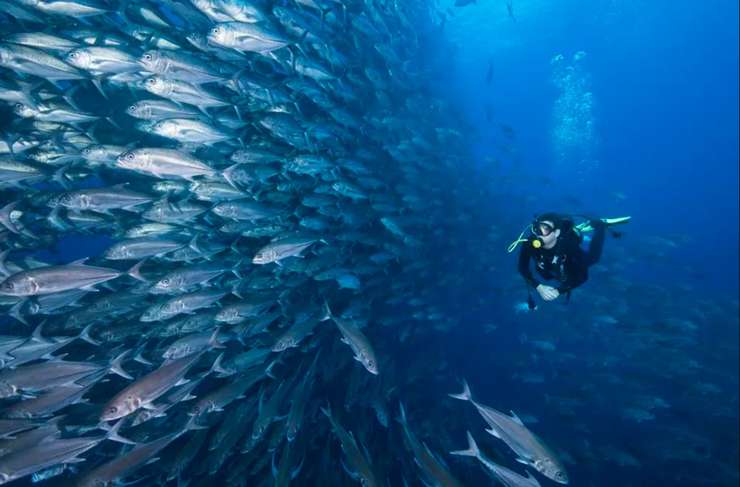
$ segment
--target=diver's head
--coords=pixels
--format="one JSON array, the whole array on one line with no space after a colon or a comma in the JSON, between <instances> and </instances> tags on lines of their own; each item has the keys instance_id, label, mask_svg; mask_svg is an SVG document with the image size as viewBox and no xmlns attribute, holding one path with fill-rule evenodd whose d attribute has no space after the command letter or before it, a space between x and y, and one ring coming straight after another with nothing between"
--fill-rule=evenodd
<instances>
[{"instance_id":1,"label":"diver's head","mask_svg":"<svg viewBox=\"0 0 740 487\"><path fill-rule=\"evenodd\" d=\"M559 216L553 213L547 213L537 217L532 224L532 231L537 237L533 244L537 248L542 247L546 249L549 249L555 246L561 233L560 224L561 220Z\"/></svg>"}]
</instances>

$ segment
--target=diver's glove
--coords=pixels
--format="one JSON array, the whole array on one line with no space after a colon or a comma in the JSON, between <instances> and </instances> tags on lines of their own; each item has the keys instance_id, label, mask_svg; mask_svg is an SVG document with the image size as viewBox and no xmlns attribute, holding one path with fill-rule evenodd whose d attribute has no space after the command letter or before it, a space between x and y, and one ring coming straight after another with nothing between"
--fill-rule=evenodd
<instances>
[{"instance_id":1,"label":"diver's glove","mask_svg":"<svg viewBox=\"0 0 740 487\"><path fill-rule=\"evenodd\" d=\"M540 284L535 288L543 300L547 301L551 301L555 299L560 295L559 291L555 288L544 284Z\"/></svg>"}]
</instances>

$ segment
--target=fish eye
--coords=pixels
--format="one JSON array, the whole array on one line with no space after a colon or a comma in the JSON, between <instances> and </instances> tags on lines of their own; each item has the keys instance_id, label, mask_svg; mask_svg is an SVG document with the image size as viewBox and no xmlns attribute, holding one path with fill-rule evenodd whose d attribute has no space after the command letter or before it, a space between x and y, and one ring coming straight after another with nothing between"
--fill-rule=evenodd
<instances>
[{"instance_id":1,"label":"fish eye","mask_svg":"<svg viewBox=\"0 0 740 487\"><path fill-rule=\"evenodd\" d=\"M113 414L117 413L118 409L116 406L112 406L108 408L107 411L109 414Z\"/></svg>"},{"instance_id":2,"label":"fish eye","mask_svg":"<svg viewBox=\"0 0 740 487\"><path fill-rule=\"evenodd\" d=\"M146 80L147 84L152 85L156 83L156 79L154 78L150 78Z\"/></svg>"},{"instance_id":3,"label":"fish eye","mask_svg":"<svg viewBox=\"0 0 740 487\"><path fill-rule=\"evenodd\" d=\"M134 112L136 110L136 106L135 105L131 105L129 108L130 113L131 112Z\"/></svg>"},{"instance_id":4,"label":"fish eye","mask_svg":"<svg viewBox=\"0 0 740 487\"><path fill-rule=\"evenodd\" d=\"M129 159L127 160L133 161L134 159L134 155L133 153L129 153L126 155L126 159Z\"/></svg>"},{"instance_id":5,"label":"fish eye","mask_svg":"<svg viewBox=\"0 0 740 487\"><path fill-rule=\"evenodd\" d=\"M145 60L150 61L152 59L152 55L148 53L147 54L143 54L145 55L143 56Z\"/></svg>"},{"instance_id":6,"label":"fish eye","mask_svg":"<svg viewBox=\"0 0 740 487\"><path fill-rule=\"evenodd\" d=\"M218 35L220 33L221 29L220 27L214 27L211 31L212 34L214 35Z\"/></svg>"}]
</instances>

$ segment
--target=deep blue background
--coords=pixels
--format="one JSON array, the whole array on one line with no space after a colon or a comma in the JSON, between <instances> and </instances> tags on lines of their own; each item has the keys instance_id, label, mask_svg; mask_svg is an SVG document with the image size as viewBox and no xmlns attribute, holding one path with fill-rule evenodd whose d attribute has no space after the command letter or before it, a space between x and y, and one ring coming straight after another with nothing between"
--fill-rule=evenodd
<instances>
[{"instance_id":1,"label":"deep blue background","mask_svg":"<svg viewBox=\"0 0 740 487\"><path fill-rule=\"evenodd\" d=\"M555 2L514 0L515 23L507 15L504 1L484 1L458 10L447 20L446 31L457 47L451 96L459 100L471 124L480 130L478 153L482 156L496 151L497 126L486 122L481 103L491 101L497 122L509 124L516 131L515 152L518 177L506 189L524 196L525 205L511 205L512 216L526 223L532 214L549 209L565 209L561 198L577 198L582 205L579 209L606 216L633 215L629 236L633 245L655 236L672 240L679 245L669 249L675 264L644 277L686 282L688 268L701 279L693 285L699 289L738 294L738 2L730 0L697 1L586 1L566 0ZM558 93L551 81L550 59L561 52L568 61L576 51L586 51L584 70L590 74L597 138L594 157L601 164L584 172L575 161L557 165L552 149L553 106ZM494 63L492 84L484 82L489 59ZM623 201L612 196L615 191L627 195ZM519 231L515 228L509 229L513 239ZM492 172L491 184L498 184ZM541 183L542 176L552 183Z\"/></svg>"},{"instance_id":2,"label":"deep blue background","mask_svg":"<svg viewBox=\"0 0 740 487\"><path fill-rule=\"evenodd\" d=\"M499 237L487 251L496 256L493 272L481 271L472 294L485 302L483 309L472 311L445 346L455 373L467 378L482 403L540 417L535 431L576 457L569 467L575 485L736 485L738 438L737 407L738 180L738 2L729 0L697 1L512 0L516 22L507 16L505 1L481 0L467 7L446 9L452 2L440 2L446 17L445 34L456 47L452 57L454 68L439 89L456 102L476 139L475 153L482 178L492 189L490 230ZM513 314L511 301L527 297L516 271L516 258L504 250L536 213L546 211L582 212L604 216L634 216L620 242L608 237L599 272L592 272L588 283L574 292L570 305L544 304L532 315ZM580 65L592 93L595 134L591 163L557 158L552 132L560 121L553 111L560 92L553 82L552 58L561 53L568 64L577 51L587 53ZM672 407L655 411L656 420L636 423L619 417L641 393L663 397ZM691 319L704 299L715 300L722 311L707 317L695 331L665 331L663 319ZM719 384L728 407L720 414L717 400L695 388L709 382ZM613 446L637 459L641 467L617 467L607 449ZM599 314L613 314L621 306L624 311L614 331L596 325ZM525 340L546 339L558 347L554 353L537 355ZM463 425L485 440L480 418L466 418ZM558 414L555 409L571 400L579 403L572 416ZM638 337L650 329L665 334L665 340ZM463 427L451 428L453 441L463 441ZM690 360L698 364L696 371L681 374ZM515 136L507 137L500 124L511 126ZM484 323L498 326L492 333L482 332ZM490 62L494 68L490 85L485 80ZM542 375L542 382L528 382L527 375ZM492 106L493 120L486 120L486 105ZM497 460L511 468L511 461L503 454ZM646 348L633 355L631 350L642 342ZM676 344L685 337L689 345Z\"/></svg>"}]
</instances>

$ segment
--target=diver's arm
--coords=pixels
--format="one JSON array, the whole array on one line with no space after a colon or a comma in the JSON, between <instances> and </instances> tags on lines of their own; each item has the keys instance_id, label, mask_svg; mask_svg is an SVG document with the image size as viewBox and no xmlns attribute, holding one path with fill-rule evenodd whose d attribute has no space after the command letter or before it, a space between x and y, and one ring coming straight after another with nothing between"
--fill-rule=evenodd
<instances>
[{"instance_id":1,"label":"diver's arm","mask_svg":"<svg viewBox=\"0 0 740 487\"><path fill-rule=\"evenodd\" d=\"M532 274L529 266L531 254L531 246L526 244L529 242L526 242L520 249L520 253L519 257L518 268L519 272L522 276L528 285L535 288L539 285L539 282L534 278Z\"/></svg>"}]
</instances>

